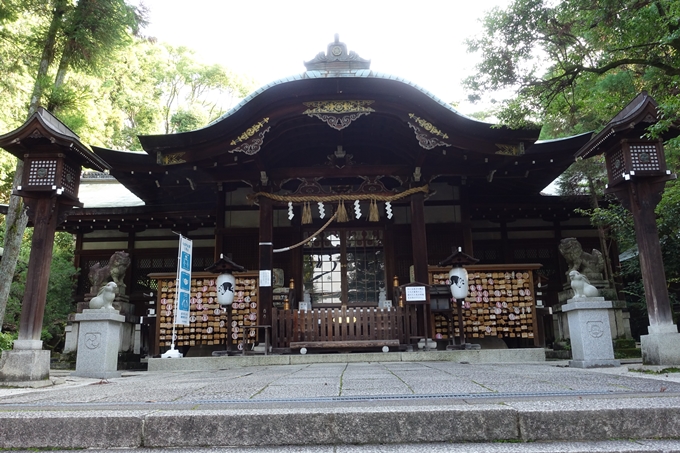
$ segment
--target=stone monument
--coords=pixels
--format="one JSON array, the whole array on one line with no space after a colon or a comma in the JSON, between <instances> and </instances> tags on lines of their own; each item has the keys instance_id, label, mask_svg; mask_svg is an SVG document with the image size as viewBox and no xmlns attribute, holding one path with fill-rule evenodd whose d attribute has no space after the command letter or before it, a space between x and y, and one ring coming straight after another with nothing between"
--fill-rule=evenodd
<instances>
[{"instance_id":1,"label":"stone monument","mask_svg":"<svg viewBox=\"0 0 680 453\"><path fill-rule=\"evenodd\" d=\"M574 295L562 308L562 312L566 314L571 337L572 357L570 367L586 368L619 366L620 362L614 359L611 331L609 324L609 312L612 308L612 303L603 297L599 297L597 288L590 283L587 277L575 270L570 270L569 276Z\"/></svg>"}]
</instances>

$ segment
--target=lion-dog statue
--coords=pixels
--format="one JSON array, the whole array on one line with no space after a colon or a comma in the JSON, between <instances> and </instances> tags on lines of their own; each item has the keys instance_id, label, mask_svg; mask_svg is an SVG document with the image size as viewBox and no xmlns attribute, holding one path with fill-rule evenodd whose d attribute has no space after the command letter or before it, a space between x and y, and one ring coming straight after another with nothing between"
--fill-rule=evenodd
<instances>
[{"instance_id":1,"label":"lion-dog statue","mask_svg":"<svg viewBox=\"0 0 680 453\"><path fill-rule=\"evenodd\" d=\"M585 252L576 238L565 238L560 241L559 250L564 257L568 265L567 276L571 271L575 271L588 277L588 278L597 280L602 278L604 267L604 259L600 251L593 249L591 253Z\"/></svg>"},{"instance_id":2,"label":"lion-dog statue","mask_svg":"<svg viewBox=\"0 0 680 453\"><path fill-rule=\"evenodd\" d=\"M108 281L111 278L120 292L124 291L125 286L124 281L125 273L131 261L128 253L121 251L117 251L111 256L107 265L102 267L98 262L90 268L88 275L91 285L91 293L99 293L102 288Z\"/></svg>"}]
</instances>

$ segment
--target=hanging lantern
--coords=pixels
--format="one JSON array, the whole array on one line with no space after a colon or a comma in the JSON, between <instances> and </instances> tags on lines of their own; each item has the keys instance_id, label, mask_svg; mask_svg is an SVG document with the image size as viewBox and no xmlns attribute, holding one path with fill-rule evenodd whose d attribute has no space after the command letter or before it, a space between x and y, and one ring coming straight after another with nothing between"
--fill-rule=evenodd
<instances>
[{"instance_id":1,"label":"hanging lantern","mask_svg":"<svg viewBox=\"0 0 680 453\"><path fill-rule=\"evenodd\" d=\"M468 275L467 270L462 266L469 264L475 264L478 260L461 252L461 248L459 248L450 256L438 264L441 266L452 265L452 268L449 272L449 278L451 294L458 301L463 302L468 294Z\"/></svg>"},{"instance_id":2,"label":"hanging lantern","mask_svg":"<svg viewBox=\"0 0 680 453\"><path fill-rule=\"evenodd\" d=\"M220 254L220 260L207 268L206 271L215 273L220 272L216 279L217 287L217 302L222 306L231 306L233 302L235 293L235 276L231 273L234 271L244 272L245 268L235 263L229 258L225 258L223 254Z\"/></svg>"},{"instance_id":3,"label":"hanging lantern","mask_svg":"<svg viewBox=\"0 0 680 453\"><path fill-rule=\"evenodd\" d=\"M458 300L463 300L467 297L468 293L468 274L465 268L461 267L453 267L449 272L450 289L453 297Z\"/></svg>"},{"instance_id":4,"label":"hanging lantern","mask_svg":"<svg viewBox=\"0 0 680 453\"><path fill-rule=\"evenodd\" d=\"M217 276L217 302L222 306L231 306L233 302L234 298L235 280L235 276L230 273L222 273Z\"/></svg>"}]
</instances>

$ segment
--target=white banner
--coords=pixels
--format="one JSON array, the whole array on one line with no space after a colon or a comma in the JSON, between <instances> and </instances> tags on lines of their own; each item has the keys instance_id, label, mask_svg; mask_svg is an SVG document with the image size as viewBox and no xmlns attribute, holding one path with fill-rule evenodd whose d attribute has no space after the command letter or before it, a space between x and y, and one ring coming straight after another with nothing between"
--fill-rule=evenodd
<instances>
[{"instance_id":1,"label":"white banner","mask_svg":"<svg viewBox=\"0 0 680 453\"><path fill-rule=\"evenodd\" d=\"M182 325L190 325L190 298L191 278L192 256L192 241L184 236L180 235L180 240L178 260L175 320L175 324Z\"/></svg>"}]
</instances>

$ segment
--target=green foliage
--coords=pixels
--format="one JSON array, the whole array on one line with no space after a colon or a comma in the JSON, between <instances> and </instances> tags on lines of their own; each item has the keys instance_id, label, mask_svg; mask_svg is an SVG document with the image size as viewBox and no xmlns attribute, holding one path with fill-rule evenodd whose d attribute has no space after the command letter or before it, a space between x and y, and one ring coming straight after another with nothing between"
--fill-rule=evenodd
<instances>
[{"instance_id":1,"label":"green foliage","mask_svg":"<svg viewBox=\"0 0 680 453\"><path fill-rule=\"evenodd\" d=\"M597 156L590 159L577 161L566 170L557 182L558 194L565 196L588 196L593 195L598 196L602 196L607 182L607 176L604 164L604 160L602 156Z\"/></svg>"},{"instance_id":2,"label":"green foliage","mask_svg":"<svg viewBox=\"0 0 680 453\"><path fill-rule=\"evenodd\" d=\"M630 371L634 372L638 372L646 374L654 374L654 375L674 373L680 373L680 368L676 367L667 367L669 368L664 368L659 370L645 369L639 369L631 368Z\"/></svg>"},{"instance_id":3,"label":"green foliage","mask_svg":"<svg viewBox=\"0 0 680 453\"><path fill-rule=\"evenodd\" d=\"M481 54L482 59L475 74L464 82L472 91L471 99L480 99L485 92L511 88L517 89L517 97L507 102L499 117L509 125L519 125L528 120L534 122L537 115L546 126L548 136L563 136L599 128L641 90L646 89L659 101L666 116L666 121L657 126L661 132L680 114L678 98L680 71L680 3L675 0L646 1L642 0L569 0L558 2L538 0L515 0L505 9L495 8L483 21L484 35L467 41L469 51Z\"/></svg>"},{"instance_id":4,"label":"green foliage","mask_svg":"<svg viewBox=\"0 0 680 453\"><path fill-rule=\"evenodd\" d=\"M12 348L13 342L16 338L16 335L8 332L0 332L0 351L7 350L11 350Z\"/></svg>"},{"instance_id":5,"label":"green foliage","mask_svg":"<svg viewBox=\"0 0 680 453\"><path fill-rule=\"evenodd\" d=\"M62 60L66 57L69 69L77 71L82 70L96 71L107 63L108 58L119 49L130 43L133 35L137 33L141 27L145 25L144 11L127 4L124 0L78 0L73 7L68 10L62 30L64 41Z\"/></svg>"}]
</instances>

